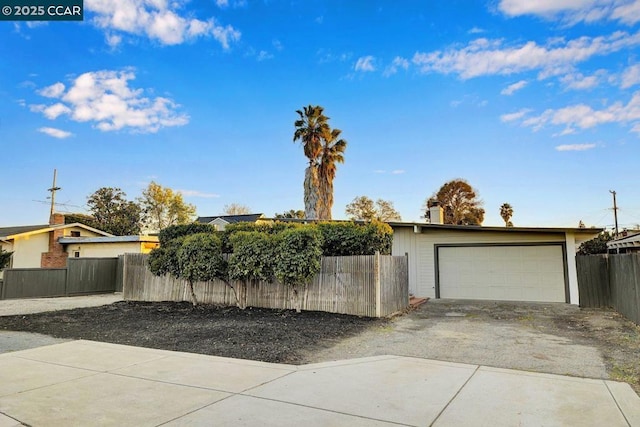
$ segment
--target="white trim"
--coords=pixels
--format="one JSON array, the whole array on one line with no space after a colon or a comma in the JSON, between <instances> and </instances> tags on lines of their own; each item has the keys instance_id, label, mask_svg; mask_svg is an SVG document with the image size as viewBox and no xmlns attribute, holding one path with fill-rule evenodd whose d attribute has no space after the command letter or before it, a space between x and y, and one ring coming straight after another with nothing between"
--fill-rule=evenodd
<instances>
[{"instance_id":1,"label":"white trim","mask_svg":"<svg viewBox=\"0 0 640 427\"><path fill-rule=\"evenodd\" d=\"M579 292L576 262L576 245L575 236L573 233L565 232L566 250L566 261L569 289L569 296L570 298L569 303L575 305L579 305Z\"/></svg>"}]
</instances>

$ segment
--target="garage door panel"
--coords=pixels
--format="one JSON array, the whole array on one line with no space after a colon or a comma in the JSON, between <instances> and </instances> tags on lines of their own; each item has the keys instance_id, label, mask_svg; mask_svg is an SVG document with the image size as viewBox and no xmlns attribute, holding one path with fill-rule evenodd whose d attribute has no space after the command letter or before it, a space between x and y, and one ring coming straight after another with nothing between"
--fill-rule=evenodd
<instances>
[{"instance_id":1,"label":"garage door panel","mask_svg":"<svg viewBox=\"0 0 640 427\"><path fill-rule=\"evenodd\" d=\"M536 246L438 247L438 258L439 289L441 298L475 299L535 301L546 302L565 302L565 286L563 252L561 245Z\"/></svg>"}]
</instances>

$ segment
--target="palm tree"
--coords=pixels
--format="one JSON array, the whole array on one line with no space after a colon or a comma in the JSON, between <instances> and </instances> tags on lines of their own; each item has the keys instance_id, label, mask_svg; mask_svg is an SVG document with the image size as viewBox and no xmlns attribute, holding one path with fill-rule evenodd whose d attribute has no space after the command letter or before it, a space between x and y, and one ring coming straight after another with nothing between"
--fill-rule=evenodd
<instances>
[{"instance_id":1,"label":"palm tree","mask_svg":"<svg viewBox=\"0 0 640 427\"><path fill-rule=\"evenodd\" d=\"M501 205L500 210L500 215L504 221L506 227L513 227L513 223L510 220L513 214L513 209L511 205L507 203L505 203Z\"/></svg>"},{"instance_id":2,"label":"palm tree","mask_svg":"<svg viewBox=\"0 0 640 427\"><path fill-rule=\"evenodd\" d=\"M344 163L344 158L343 154L346 148L347 142L339 137L342 131L338 129L334 129L324 137L323 143L322 152L319 167L320 201L319 218L325 220L329 220L333 217L331 213L333 204L333 181L335 177L337 163Z\"/></svg>"},{"instance_id":3,"label":"palm tree","mask_svg":"<svg viewBox=\"0 0 640 427\"><path fill-rule=\"evenodd\" d=\"M304 154L309 160L309 164L305 171L304 188L305 217L309 219L315 219L319 218L319 212L320 186L318 172L323 147L322 143L324 136L331 133L329 126L327 122L328 118L323 113L323 106L309 106L295 112L301 117L294 124L296 128L293 139L294 142L300 140L303 146Z\"/></svg>"}]
</instances>

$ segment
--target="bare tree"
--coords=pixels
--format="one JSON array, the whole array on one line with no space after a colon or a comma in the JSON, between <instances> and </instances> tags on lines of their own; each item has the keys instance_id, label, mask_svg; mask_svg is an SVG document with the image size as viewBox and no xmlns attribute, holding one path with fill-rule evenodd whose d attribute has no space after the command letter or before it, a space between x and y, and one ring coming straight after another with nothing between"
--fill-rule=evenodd
<instances>
[{"instance_id":1,"label":"bare tree","mask_svg":"<svg viewBox=\"0 0 640 427\"><path fill-rule=\"evenodd\" d=\"M345 212L350 219L355 220L371 221L376 220L385 222L388 221L400 221L402 216L394 209L393 202L379 199L375 202L366 196L360 196L355 198L351 203L346 206Z\"/></svg>"},{"instance_id":2,"label":"bare tree","mask_svg":"<svg viewBox=\"0 0 640 427\"><path fill-rule=\"evenodd\" d=\"M236 203L232 203L229 205L225 205L223 211L224 215L241 215L248 214L252 213L250 208L248 206Z\"/></svg>"}]
</instances>

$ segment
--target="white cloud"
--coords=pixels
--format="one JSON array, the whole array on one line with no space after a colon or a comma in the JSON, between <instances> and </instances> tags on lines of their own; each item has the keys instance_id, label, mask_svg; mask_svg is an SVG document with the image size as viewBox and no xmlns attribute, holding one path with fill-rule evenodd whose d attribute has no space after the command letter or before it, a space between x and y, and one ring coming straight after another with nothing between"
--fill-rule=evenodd
<instances>
[{"instance_id":1,"label":"white cloud","mask_svg":"<svg viewBox=\"0 0 640 427\"><path fill-rule=\"evenodd\" d=\"M569 41L556 39L549 40L546 45L539 45L533 40L516 46L505 46L502 40L477 39L462 48L450 48L446 50L427 53L417 52L411 61L424 73L435 72L447 74L451 73L458 74L463 80L486 75L508 75L526 71L539 70L539 77L543 78L569 71L574 65L598 55L606 55L626 48L640 45L640 32L632 34L620 31L607 36L591 37L584 36Z\"/></svg>"},{"instance_id":2,"label":"white cloud","mask_svg":"<svg viewBox=\"0 0 640 427\"><path fill-rule=\"evenodd\" d=\"M236 0L232 2L228 0L215 0L216 5L220 8L226 8L230 6L234 7L235 8L245 7L247 5L246 0Z\"/></svg>"},{"instance_id":3,"label":"white cloud","mask_svg":"<svg viewBox=\"0 0 640 427\"><path fill-rule=\"evenodd\" d=\"M61 115L70 113L72 111L67 106L61 103L56 103L49 106L41 104L33 105L28 106L32 112L39 112L49 119L54 120Z\"/></svg>"},{"instance_id":4,"label":"white cloud","mask_svg":"<svg viewBox=\"0 0 640 427\"><path fill-rule=\"evenodd\" d=\"M387 170L379 169L378 169L373 171L376 174L387 174L398 175L406 173L407 172L403 169L396 169L389 172Z\"/></svg>"},{"instance_id":5,"label":"white cloud","mask_svg":"<svg viewBox=\"0 0 640 427\"><path fill-rule=\"evenodd\" d=\"M95 14L92 21L98 27L105 30L107 42L112 48L122 41L117 32L135 35L144 35L165 45L174 45L200 37L211 36L219 42L224 49L228 49L231 42L236 41L240 38L240 32L229 25L225 26L219 25L213 17L205 21L180 15L180 3L163 0L85 0L85 9Z\"/></svg>"},{"instance_id":6,"label":"white cloud","mask_svg":"<svg viewBox=\"0 0 640 427\"><path fill-rule=\"evenodd\" d=\"M352 57L352 53L349 52L338 54L333 53L332 51L327 49L321 48L315 54L319 57L318 62L321 64L329 63L338 61L339 62L344 62L348 60Z\"/></svg>"},{"instance_id":7,"label":"white cloud","mask_svg":"<svg viewBox=\"0 0 640 427\"><path fill-rule=\"evenodd\" d=\"M53 98L57 98L63 93L65 89L65 84L59 82L52 85L44 88L37 92L41 95L47 97Z\"/></svg>"},{"instance_id":8,"label":"white cloud","mask_svg":"<svg viewBox=\"0 0 640 427\"><path fill-rule=\"evenodd\" d=\"M355 71L368 72L370 72L375 71L375 67L374 62L375 60L373 56L369 55L370 56L360 57L356 62L355 67Z\"/></svg>"},{"instance_id":9,"label":"white cloud","mask_svg":"<svg viewBox=\"0 0 640 427\"><path fill-rule=\"evenodd\" d=\"M601 70L590 76L585 76L581 73L571 73L564 76L559 80L569 89L578 90L583 90L590 89L595 87L599 84L600 80L607 73L603 70Z\"/></svg>"},{"instance_id":10,"label":"white cloud","mask_svg":"<svg viewBox=\"0 0 640 427\"><path fill-rule=\"evenodd\" d=\"M578 11L594 7L597 2L596 0L539 0L535 1L523 0L501 0L498 7L500 11L509 16L517 16L530 14L548 17L552 17L559 13L569 11Z\"/></svg>"},{"instance_id":11,"label":"white cloud","mask_svg":"<svg viewBox=\"0 0 640 427\"><path fill-rule=\"evenodd\" d=\"M527 85L527 81L523 80L521 80L517 82L510 85L506 88L504 89L500 92L502 95L506 95L510 96L511 95L517 91L523 88Z\"/></svg>"},{"instance_id":12,"label":"white cloud","mask_svg":"<svg viewBox=\"0 0 640 427\"><path fill-rule=\"evenodd\" d=\"M617 123L625 125L631 123L631 132L640 132L640 91L636 91L626 105L621 102L617 102L605 108L598 110L584 104L577 104L558 109L548 109L541 114L524 120L522 124L536 131L548 125L555 126L564 126L564 131L558 135L564 135L573 133L578 129L587 129L604 124Z\"/></svg>"},{"instance_id":13,"label":"white cloud","mask_svg":"<svg viewBox=\"0 0 640 427\"><path fill-rule=\"evenodd\" d=\"M504 114L500 116L500 120L503 122L510 122L522 119L523 117L531 111L531 109L522 109L518 111L517 112Z\"/></svg>"},{"instance_id":14,"label":"white cloud","mask_svg":"<svg viewBox=\"0 0 640 427\"><path fill-rule=\"evenodd\" d=\"M450 101L450 106L457 109L460 105L464 105L476 107L484 107L488 105L488 101L480 98L475 94L466 94L460 99Z\"/></svg>"},{"instance_id":15,"label":"white cloud","mask_svg":"<svg viewBox=\"0 0 640 427\"><path fill-rule=\"evenodd\" d=\"M49 127L42 127L37 130L42 133L43 133L55 138L62 139L72 136L72 133L55 128Z\"/></svg>"},{"instance_id":16,"label":"white cloud","mask_svg":"<svg viewBox=\"0 0 640 427\"><path fill-rule=\"evenodd\" d=\"M272 59L274 56L268 52L263 50L258 53L257 58L256 56L257 61L263 61L268 59Z\"/></svg>"},{"instance_id":17,"label":"white cloud","mask_svg":"<svg viewBox=\"0 0 640 427\"><path fill-rule=\"evenodd\" d=\"M176 111L178 107L172 100L164 97L146 98L142 89L134 89L129 86L129 81L135 79L135 75L132 70L122 71L104 71L88 72L77 77L66 91L46 90L53 87L60 88L58 83L44 89L47 94L56 94L59 102L49 106L40 104L30 106L31 111L40 112L48 118L54 120L60 116L65 115L76 122L93 122L95 127L103 131L119 130L125 128L140 132L155 132L163 127L186 125L188 121L188 115Z\"/></svg>"},{"instance_id":18,"label":"white cloud","mask_svg":"<svg viewBox=\"0 0 640 427\"><path fill-rule=\"evenodd\" d=\"M28 21L24 23L26 24L26 26L30 29L48 25L48 22L46 21Z\"/></svg>"},{"instance_id":19,"label":"white cloud","mask_svg":"<svg viewBox=\"0 0 640 427\"><path fill-rule=\"evenodd\" d=\"M383 75L387 77L397 73L398 69L402 69L407 70L410 64L408 60L399 56L396 56L390 65L385 68Z\"/></svg>"},{"instance_id":20,"label":"white cloud","mask_svg":"<svg viewBox=\"0 0 640 427\"><path fill-rule=\"evenodd\" d=\"M539 16L549 20L559 20L568 25L573 25L579 22L591 23L602 20L616 20L629 25L637 23L640 19L640 1L636 0L538 0L534 1L528 0L501 0L498 7L501 12L510 17L529 15Z\"/></svg>"},{"instance_id":21,"label":"white cloud","mask_svg":"<svg viewBox=\"0 0 640 427\"><path fill-rule=\"evenodd\" d=\"M477 27L473 27L467 32L470 34L477 34L484 33L485 31L484 29Z\"/></svg>"},{"instance_id":22,"label":"white cloud","mask_svg":"<svg viewBox=\"0 0 640 427\"><path fill-rule=\"evenodd\" d=\"M616 7L611 14L611 18L616 19L626 24L631 25L636 23L640 21L640 1L636 0L628 1Z\"/></svg>"},{"instance_id":23,"label":"white cloud","mask_svg":"<svg viewBox=\"0 0 640 427\"><path fill-rule=\"evenodd\" d=\"M117 48L115 47L119 46L122 41L122 36L121 36L117 34L111 34L107 33L105 36L106 43L112 48Z\"/></svg>"},{"instance_id":24,"label":"white cloud","mask_svg":"<svg viewBox=\"0 0 640 427\"><path fill-rule=\"evenodd\" d=\"M195 190L177 190L178 193L180 193L185 197L209 198L218 198L221 196L218 194L212 193L208 193Z\"/></svg>"},{"instance_id":25,"label":"white cloud","mask_svg":"<svg viewBox=\"0 0 640 427\"><path fill-rule=\"evenodd\" d=\"M621 80L621 88L625 89L640 83L640 64L636 64L629 67L622 73Z\"/></svg>"},{"instance_id":26,"label":"white cloud","mask_svg":"<svg viewBox=\"0 0 640 427\"><path fill-rule=\"evenodd\" d=\"M596 147L596 144L592 143L587 143L583 144L569 144L556 146L555 149L558 151L583 151L592 149Z\"/></svg>"}]
</instances>

